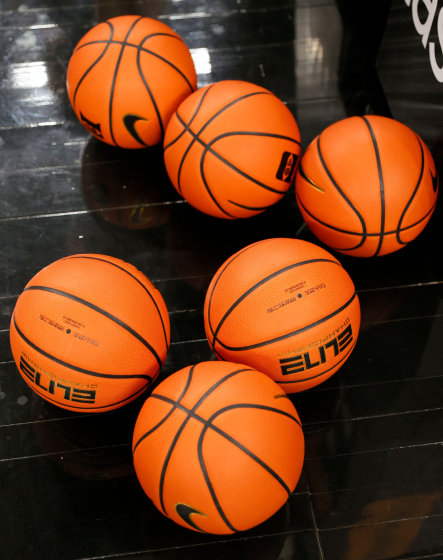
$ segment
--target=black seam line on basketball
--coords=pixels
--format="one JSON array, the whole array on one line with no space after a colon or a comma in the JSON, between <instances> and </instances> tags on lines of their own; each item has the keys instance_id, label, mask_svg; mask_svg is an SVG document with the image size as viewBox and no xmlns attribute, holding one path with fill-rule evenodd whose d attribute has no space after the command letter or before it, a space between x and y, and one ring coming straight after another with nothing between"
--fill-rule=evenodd
<instances>
[{"instance_id":1,"label":"black seam line on basketball","mask_svg":"<svg viewBox=\"0 0 443 560\"><path fill-rule=\"evenodd\" d=\"M134 21L129 29L123 42L121 45L121 49L117 61L114 72L111 88L109 106L109 124L111 137L115 145L118 146L114 136L112 120L113 101L118 71L120 66L124 51L129 37L134 28L139 21L144 18L140 17Z\"/></svg>"},{"instance_id":2,"label":"black seam line on basketball","mask_svg":"<svg viewBox=\"0 0 443 560\"><path fill-rule=\"evenodd\" d=\"M142 52L140 48L138 48L137 53L137 66L140 78L141 78L150 98L157 116L158 121L160 128L161 136L162 140L164 136L164 127L160 112L157 104L153 94L145 77L141 67L141 52ZM144 42L142 41L141 45Z\"/></svg>"},{"instance_id":3,"label":"black seam line on basketball","mask_svg":"<svg viewBox=\"0 0 443 560\"><path fill-rule=\"evenodd\" d=\"M200 161L200 173L203 183L204 186L207 192L215 204L219 209L222 212L227 216L235 219L236 217L224 209L217 200L212 192L206 179L205 173L204 170L204 162L206 151L204 151Z\"/></svg>"},{"instance_id":4,"label":"black seam line on basketball","mask_svg":"<svg viewBox=\"0 0 443 560\"><path fill-rule=\"evenodd\" d=\"M137 448L143 440L144 440L161 426L171 415L177 407L175 403L173 406L164 418L159 422L151 429L142 436L139 439L134 447L133 451L133 455ZM177 401L177 403L180 403L182 399L185 395L188 389L192 379L192 376L195 366L191 366L189 371L187 380L184 388L182 392Z\"/></svg>"},{"instance_id":5,"label":"black seam line on basketball","mask_svg":"<svg viewBox=\"0 0 443 560\"><path fill-rule=\"evenodd\" d=\"M215 281L211 294L209 298L207 315L208 317L208 324L210 328L212 335L214 335L214 330L213 330L210 318L210 312L212 300L213 295L216 287L222 275L231 263L238 257L246 251L254 247L258 244L263 243L268 240L263 240L252 244L240 251L232 258L227 262L223 268ZM215 348L213 343L210 342L208 336L208 341L213 352L219 355Z\"/></svg>"},{"instance_id":6,"label":"black seam line on basketball","mask_svg":"<svg viewBox=\"0 0 443 560\"><path fill-rule=\"evenodd\" d=\"M312 377L289 381L276 381L276 383L280 385L283 384L302 383L316 378L324 375L333 369L337 367L344 361L345 361L352 351L355 346L356 342L356 339L353 344L348 351L335 365L323 372L319 374ZM291 375L295 375L297 374L293 374Z\"/></svg>"},{"instance_id":7,"label":"black seam line on basketball","mask_svg":"<svg viewBox=\"0 0 443 560\"><path fill-rule=\"evenodd\" d=\"M326 164L321 151L320 142L321 134L317 141L317 149L319 156L321 162L324 169L332 183L342 197L347 203L351 208L357 216L362 226L362 238L360 242L354 247L351 249L356 249L360 247L365 243L367 235L367 231L366 224L362 216L354 205L344 192L340 187L333 177L331 173Z\"/></svg>"},{"instance_id":8,"label":"black seam line on basketball","mask_svg":"<svg viewBox=\"0 0 443 560\"><path fill-rule=\"evenodd\" d=\"M209 86L208 86L206 90L203 94L195 111L189 123L187 124L190 126L194 120L198 113L206 96L212 88L214 84L213 84ZM172 141L167 145L165 146L164 151L165 151L175 143L185 134L187 128L183 128L182 132ZM177 113L178 115L178 110Z\"/></svg>"},{"instance_id":9,"label":"black seam line on basketball","mask_svg":"<svg viewBox=\"0 0 443 560\"><path fill-rule=\"evenodd\" d=\"M155 349L137 332L124 322L115 316L99 307L83 299L66 292L45 286L31 286L24 289L24 291L35 290L49 292L75 301L90 308L111 320L123 328L138 340L149 350L156 360L161 368L163 366L162 362Z\"/></svg>"},{"instance_id":10,"label":"black seam line on basketball","mask_svg":"<svg viewBox=\"0 0 443 560\"><path fill-rule=\"evenodd\" d=\"M216 157L226 165L242 176L264 189L282 196L286 193L287 189L282 191L269 186L259 181L241 170L228 161L212 148L215 143L224 138L238 135L247 136L271 137L294 142L299 145L297 141L289 137L281 135L256 132L242 131L238 131L221 134L213 139L208 143L206 143L199 138L196 138L198 142L205 147L205 149L202 155L201 166L201 171L202 177L206 186L206 179L204 175L204 171L203 164L208 150ZM190 134L194 134L188 126L187 128Z\"/></svg>"},{"instance_id":11,"label":"black seam line on basketball","mask_svg":"<svg viewBox=\"0 0 443 560\"><path fill-rule=\"evenodd\" d=\"M396 238L399 244L405 245L408 243L403 242L400 237L401 225L406 214L412 202L416 195L421 184L424 172L424 151L420 140L417 135L417 138L420 146L422 162L421 160L421 169L418 181L416 186L406 206L403 211L401 216L397 227Z\"/></svg>"},{"instance_id":12,"label":"black seam line on basketball","mask_svg":"<svg viewBox=\"0 0 443 560\"><path fill-rule=\"evenodd\" d=\"M80 87L86 77L89 73L98 63L105 55L112 41L114 33L114 29L113 25L109 22L105 22L110 28L110 37L108 41L104 41L107 43L105 48L100 55L91 65L85 72L80 79L76 87L73 98L73 105L75 108L75 103L77 94Z\"/></svg>"},{"instance_id":13,"label":"black seam line on basketball","mask_svg":"<svg viewBox=\"0 0 443 560\"><path fill-rule=\"evenodd\" d=\"M244 408L264 410L277 413L282 415L292 420L302 429L301 423L292 415L280 409L273 407L252 403L238 403L236 404L228 405L224 408L220 409L209 418L207 422L212 424L213 420L218 416L224 412L237 409Z\"/></svg>"},{"instance_id":14,"label":"black seam line on basketball","mask_svg":"<svg viewBox=\"0 0 443 560\"><path fill-rule=\"evenodd\" d=\"M361 236L361 234L356 232L349 231L337 228L327 223L322 221L318 218L309 212L309 211L304 205L299 196L297 192L296 194L297 199L303 208L306 212L310 216L316 221L324 226L339 232L355 236ZM388 231L384 234L385 236L397 234L398 231L403 232L414 227L424 221L435 208L436 203L435 202L431 209L421 218L416 222L408 226L403 227L399 230ZM341 251L346 251L353 250L353 248L348 249L342 248L338 248L330 246L330 248L335 249ZM381 234L377 233L367 233L367 237L377 237Z\"/></svg>"},{"instance_id":15,"label":"black seam line on basketball","mask_svg":"<svg viewBox=\"0 0 443 560\"><path fill-rule=\"evenodd\" d=\"M141 50L146 53L150 54L155 57L161 60L173 68L177 73L181 75L188 85L192 93L195 90L186 76L178 67L168 60L155 52L148 49L144 48L143 49L141 45L145 42L145 38L141 43L139 47L139 50Z\"/></svg>"},{"instance_id":16,"label":"black seam line on basketball","mask_svg":"<svg viewBox=\"0 0 443 560\"><path fill-rule=\"evenodd\" d=\"M249 136L253 136L275 138L285 140L292 142L300 146L300 142L293 138L288 136L271 133L260 132L248 131L234 131L226 133L220 135L211 141L211 144L220 139L225 137L236 136L242 136L244 135Z\"/></svg>"},{"instance_id":17,"label":"black seam line on basketball","mask_svg":"<svg viewBox=\"0 0 443 560\"><path fill-rule=\"evenodd\" d=\"M20 337L31 347L39 353L58 364L78 372L95 377L114 379L146 379L151 383L153 378L148 375L130 375L108 374L95 372L82 368L73 365L63 361L51 355L36 345L25 336L19 328L15 320L15 314L12 318L13 323Z\"/></svg>"},{"instance_id":18,"label":"black seam line on basketball","mask_svg":"<svg viewBox=\"0 0 443 560\"><path fill-rule=\"evenodd\" d=\"M194 137L195 141L199 142L205 149L201 157L201 168L208 151L237 173L259 186L274 193L281 194L285 194L286 191L281 191L271 187L252 177L235 166L213 149L212 145L222 138L232 136L232 133L225 133L215 138L208 143L204 142L199 136L190 129L177 113L177 117L181 123L192 136ZM247 132L242 132L241 135L247 135Z\"/></svg>"},{"instance_id":19,"label":"black seam line on basketball","mask_svg":"<svg viewBox=\"0 0 443 560\"><path fill-rule=\"evenodd\" d=\"M252 293L266 283L278 276L288 271L302 266L320 262L330 263L341 267L342 265L336 261L329 259L309 259L311 260L302 261L298 263L294 263L279 270L269 275L243 293L230 307L226 312L220 321L214 333L213 342L214 349L217 341L220 345L227 349L230 348L223 344L217 339L217 335L225 321L238 305ZM260 347L262 344L257 345L250 347L253 348ZM285 335L281 340L288 337L290 335ZM277 340L275 339L267 343L269 344Z\"/></svg>"},{"instance_id":20,"label":"black seam line on basketball","mask_svg":"<svg viewBox=\"0 0 443 560\"><path fill-rule=\"evenodd\" d=\"M195 91L193 87L184 73L171 62L160 55L151 50L141 46L144 43L150 38L154 36L167 36L178 39L183 42L181 38L165 33L158 33L156 34L152 34L144 38L140 44L141 45L137 45L126 41L122 41L108 40L110 41L102 40L92 41L81 46L78 50L89 45L96 44L106 43L111 44L115 44L126 47L132 47L157 57L172 67L184 78L193 93Z\"/></svg>"},{"instance_id":21,"label":"black seam line on basketball","mask_svg":"<svg viewBox=\"0 0 443 560\"><path fill-rule=\"evenodd\" d=\"M227 105L222 108L209 119L197 133L198 138L202 132L221 114L229 108L242 100L250 97L256 95L273 95L268 92L254 92L240 97L234 100ZM189 152L196 140L196 138L193 138L184 153L180 162L178 173L177 182L178 188L180 193L182 193L180 182L181 172L184 162ZM184 124L184 128L188 130L189 124ZM177 116L180 120L180 118L177 112Z\"/></svg>"},{"instance_id":22,"label":"black seam line on basketball","mask_svg":"<svg viewBox=\"0 0 443 560\"><path fill-rule=\"evenodd\" d=\"M152 295L139 279L138 279L131 273L122 267L112 262L105 259L101 259L97 257L87 256L69 256L65 260L76 258L77 259L85 259L96 260L107 263L121 270L132 277L135 281L139 283L146 292L153 302L157 310L162 326L164 334L166 347L167 351L169 349L169 345L167 339L166 331L162 316L155 300Z\"/></svg>"},{"instance_id":23,"label":"black seam line on basketball","mask_svg":"<svg viewBox=\"0 0 443 560\"><path fill-rule=\"evenodd\" d=\"M147 39L156 36L168 36L179 40L182 42L184 42L182 38L178 36L167 33L156 33L148 36L147 35ZM102 39L104 40L97 40L86 43L77 48L74 52L76 52L85 47L90 45L104 43L109 41ZM125 41L112 40L111 43L114 44L121 45L125 44ZM138 45L126 41L126 46L138 48ZM108 20L104 23L110 23ZM144 17L140 19L145 19Z\"/></svg>"},{"instance_id":24,"label":"black seam line on basketball","mask_svg":"<svg viewBox=\"0 0 443 560\"><path fill-rule=\"evenodd\" d=\"M167 514L164 504L163 493L164 484L166 473L170 458L174 450L176 443L191 417L189 413L186 419L185 419L174 437L164 461L160 477L159 492L159 496L160 504L164 513ZM193 414L198 408L211 393L217 389L220 385L234 376L245 371L255 371L250 368L244 368L230 373L218 381L211 387L206 392L196 403L191 410ZM156 398L172 404L177 404L176 408L183 409L182 405L173 400L158 394L153 393L150 398Z\"/></svg>"},{"instance_id":25,"label":"black seam line on basketball","mask_svg":"<svg viewBox=\"0 0 443 560\"><path fill-rule=\"evenodd\" d=\"M94 41L81 46L79 49L92 44L108 43L108 47L111 44L115 44L126 47L132 47L138 49L138 50L154 56L160 59L167 64L176 70L184 79L187 83L192 93L195 91L192 85L189 81L185 74L177 67L171 62L155 52L142 46L148 39L154 36L162 35L178 38L171 35L164 33L160 33L145 37L139 45L138 45L123 41L106 41L104 40Z\"/></svg>"},{"instance_id":26,"label":"black seam line on basketball","mask_svg":"<svg viewBox=\"0 0 443 560\"><path fill-rule=\"evenodd\" d=\"M271 474L281 485L289 495L291 493L290 489L277 473L276 473L258 457L226 432L212 423L212 419L218 416L221 412L241 407L242 403L237 404L239 405L230 405L222 409L221 409L207 420L201 416L195 413L195 409L189 409L180 404L176 407L189 415L187 419L192 418L200 422L205 426L202 431L199 437L199 441L206 429L210 428L223 437L235 446L247 454L251 458ZM163 396L163 395L154 394L150 396L166 402L168 402L172 404L173 400ZM245 403L250 408L261 408L261 406L252 404ZM296 420L293 416L288 415L291 419ZM301 425L297 422L299 426Z\"/></svg>"},{"instance_id":27,"label":"black seam line on basketball","mask_svg":"<svg viewBox=\"0 0 443 560\"><path fill-rule=\"evenodd\" d=\"M378 256L381 250L385 233L385 226L386 208L385 199L384 184L382 168L380 154L375 134L370 123L367 118L363 116L362 118L367 126L369 130L374 148L376 156L378 174L379 178L380 189L381 209L381 219L380 234L379 243L376 251L373 256Z\"/></svg>"},{"instance_id":28,"label":"black seam line on basketball","mask_svg":"<svg viewBox=\"0 0 443 560\"><path fill-rule=\"evenodd\" d=\"M263 211L273 204L273 203L270 204L264 207L252 207L240 204L230 200L228 200L229 203L241 208L253 211ZM282 198L284 195L284 193L282 193L281 196Z\"/></svg>"},{"instance_id":29,"label":"black seam line on basketball","mask_svg":"<svg viewBox=\"0 0 443 560\"><path fill-rule=\"evenodd\" d=\"M310 185L315 189L321 193L325 193L325 190L323 189L318 185L308 176L304 170L302 165L300 163L299 172L301 177Z\"/></svg>"},{"instance_id":30,"label":"black seam line on basketball","mask_svg":"<svg viewBox=\"0 0 443 560\"><path fill-rule=\"evenodd\" d=\"M335 316L341 312L349 306L354 300L356 296L356 292L354 292L353 296L342 306L338 309L327 316L307 326L287 334L259 343L247 346L239 347L231 347L226 345L216 338L218 344L227 350L235 352L249 350L266 346L297 335L301 333L311 329L327 321Z\"/></svg>"},{"instance_id":31,"label":"black seam line on basketball","mask_svg":"<svg viewBox=\"0 0 443 560\"><path fill-rule=\"evenodd\" d=\"M290 494L290 489L277 473L252 452L231 436L213 424L210 419L206 420L195 412L179 404L178 408L188 414L188 418L183 422L186 424L190 418L200 421L204 427L199 437L198 446L198 454L200 466L207 486L217 510L225 523L234 533L239 531L230 523L219 502L216 495L207 472L202 453L202 442L208 428L210 428L242 451L263 468L278 482L279 482L288 494ZM175 402L170 399L161 395L151 395L159 400L170 403ZM236 404L221 410L224 411L237 408ZM249 408L257 408L259 406L249 405ZM215 416L219 415L216 412Z\"/></svg>"},{"instance_id":32,"label":"black seam line on basketball","mask_svg":"<svg viewBox=\"0 0 443 560\"><path fill-rule=\"evenodd\" d=\"M125 399L105 406L101 406L81 407L70 404L73 401L68 401L68 403L63 403L67 406L84 411L101 410L114 406L122 404L129 400L133 398L139 393L143 392L145 390L150 386L150 382L146 383L141 389L137 390L136 392ZM41 396L46 399L56 404L56 405L60 405L60 402L50 398L47 395L47 393L41 391L36 388L35 384L30 384L29 382L29 386Z\"/></svg>"}]
</instances>

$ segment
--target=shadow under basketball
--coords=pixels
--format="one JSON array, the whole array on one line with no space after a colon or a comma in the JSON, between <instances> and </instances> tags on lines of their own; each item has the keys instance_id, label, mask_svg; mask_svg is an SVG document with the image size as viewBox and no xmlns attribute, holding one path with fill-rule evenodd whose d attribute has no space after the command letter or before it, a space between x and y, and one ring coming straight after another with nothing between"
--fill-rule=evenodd
<instances>
[{"instance_id":1,"label":"shadow under basketball","mask_svg":"<svg viewBox=\"0 0 443 560\"><path fill-rule=\"evenodd\" d=\"M87 145L82 158L82 190L88 207L100 217L108 222L121 227L136 230L150 229L160 227L168 221L170 212L170 204L178 200L179 196L171 186L164 165L161 145L141 150L127 150L108 145L92 137Z\"/></svg>"}]
</instances>

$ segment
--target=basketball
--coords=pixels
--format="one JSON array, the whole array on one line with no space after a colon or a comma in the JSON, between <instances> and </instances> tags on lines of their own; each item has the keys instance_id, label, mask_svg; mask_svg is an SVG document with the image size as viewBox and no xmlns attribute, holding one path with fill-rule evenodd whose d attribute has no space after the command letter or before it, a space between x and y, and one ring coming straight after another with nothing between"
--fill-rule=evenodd
<instances>
[{"instance_id":1,"label":"basketball","mask_svg":"<svg viewBox=\"0 0 443 560\"><path fill-rule=\"evenodd\" d=\"M205 362L183 369L169 377L158 386L144 404L136 423L133 439L134 466L140 483L144 491L162 513L180 525L198 531L217 534L229 534L249 529L266 520L282 507L295 487L301 473L304 455L304 437L296 410L283 391L268 377L246 366L232 363Z\"/></svg>"},{"instance_id":2,"label":"basketball","mask_svg":"<svg viewBox=\"0 0 443 560\"><path fill-rule=\"evenodd\" d=\"M439 183L434 161L426 145L411 129L397 121L379 116L364 116L345 119L330 126L311 143L303 157L296 179L296 196L299 207L308 227L323 242L335 250L350 255L364 257L381 256L398 250L417 237L427 224L435 208Z\"/></svg>"},{"instance_id":3,"label":"basketball","mask_svg":"<svg viewBox=\"0 0 443 560\"><path fill-rule=\"evenodd\" d=\"M83 126L96 137L107 143L124 148L143 148L161 142L170 117L184 99L197 88L197 79L192 58L189 50L177 33L165 24L150 18L128 15L110 19L93 27L78 43L70 60L67 73L67 90L72 107Z\"/></svg>"},{"instance_id":4,"label":"basketball","mask_svg":"<svg viewBox=\"0 0 443 560\"><path fill-rule=\"evenodd\" d=\"M276 238L258 242L239 251L226 261L214 276L207 292L204 308L205 329L209 344L218 359L242 363L268 375L288 393L304 391L321 383L334 374L348 358L354 348L360 327L360 306L353 282L340 263L329 253L316 245L296 239Z\"/></svg>"},{"instance_id":5,"label":"basketball","mask_svg":"<svg viewBox=\"0 0 443 560\"><path fill-rule=\"evenodd\" d=\"M223 81L200 89L185 100L171 118L164 140L165 162L169 177L177 191L195 208L212 216L228 219L245 218L258 214L281 199L292 183L301 151L299 130L294 118L288 108L274 95L264 88L243 81Z\"/></svg>"},{"instance_id":6,"label":"basketball","mask_svg":"<svg viewBox=\"0 0 443 560\"><path fill-rule=\"evenodd\" d=\"M11 320L10 337L11 347L15 362L25 382L41 397L65 409L80 412L101 412L116 409L130 402L143 393L156 378L165 360L169 344L169 317L163 298L147 277L133 266L113 257L93 254L69 256L53 263L35 275L18 298Z\"/></svg>"}]
</instances>

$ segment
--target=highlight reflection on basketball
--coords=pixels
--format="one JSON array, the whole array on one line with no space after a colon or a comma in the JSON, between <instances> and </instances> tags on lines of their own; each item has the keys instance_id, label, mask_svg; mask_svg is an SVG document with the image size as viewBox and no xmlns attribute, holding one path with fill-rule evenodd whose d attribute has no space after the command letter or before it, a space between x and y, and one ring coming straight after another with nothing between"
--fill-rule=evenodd
<instances>
[{"instance_id":1,"label":"highlight reflection on basketball","mask_svg":"<svg viewBox=\"0 0 443 560\"><path fill-rule=\"evenodd\" d=\"M355 346L360 326L360 306L353 282L338 260L322 248L302 240L278 238L258 242L243 249L235 254L222 265L213 278L206 295L204 311L205 329L208 341L218 359L243 363L268 375L288 393L304 391L321 383L334 374L349 357Z\"/></svg>"},{"instance_id":2,"label":"highlight reflection on basketball","mask_svg":"<svg viewBox=\"0 0 443 560\"><path fill-rule=\"evenodd\" d=\"M212 216L228 219L245 218L259 214L281 199L292 183L301 153L299 130L295 120L288 108L274 95L264 88L242 81L223 81L200 89L185 100L172 117L168 126L164 142L166 167L170 178L177 191L195 208Z\"/></svg>"},{"instance_id":3,"label":"highlight reflection on basketball","mask_svg":"<svg viewBox=\"0 0 443 560\"><path fill-rule=\"evenodd\" d=\"M197 78L190 52L179 35L166 25L153 19L136 16L120 16L99 24L90 30L80 41L76 47L69 63L67 77L67 88L72 107L83 126L97 138L110 144L125 148L142 148L156 144L163 138L165 129L172 114L183 100L197 88Z\"/></svg>"},{"instance_id":4,"label":"highlight reflection on basketball","mask_svg":"<svg viewBox=\"0 0 443 560\"><path fill-rule=\"evenodd\" d=\"M379 116L350 117L331 125L312 141L304 155L296 179L296 190L297 202L308 227L322 241L334 249L349 255L364 257L381 256L398 250L416 238L427 224L435 208L438 191L438 176L431 153L421 139L410 129L398 121Z\"/></svg>"},{"instance_id":5,"label":"highlight reflection on basketball","mask_svg":"<svg viewBox=\"0 0 443 560\"><path fill-rule=\"evenodd\" d=\"M73 255L57 261L38 272L30 281L17 301L11 321L10 338L12 352L23 379L38 395L63 408L79 412L102 412L118 408L132 401L145 391L156 378L166 358L170 335L169 316L162 296L146 276L133 266L113 257L94 254Z\"/></svg>"},{"instance_id":6,"label":"highlight reflection on basketball","mask_svg":"<svg viewBox=\"0 0 443 560\"><path fill-rule=\"evenodd\" d=\"M137 420L133 437L134 466L141 485L159 510L178 524L196 531L218 534L228 534L246 530L266 520L284 504L295 487L301 474L304 456L304 438L299 418L293 405L279 386L266 376L249 367L233 363L203 362L176 372L161 383L146 401Z\"/></svg>"}]
</instances>

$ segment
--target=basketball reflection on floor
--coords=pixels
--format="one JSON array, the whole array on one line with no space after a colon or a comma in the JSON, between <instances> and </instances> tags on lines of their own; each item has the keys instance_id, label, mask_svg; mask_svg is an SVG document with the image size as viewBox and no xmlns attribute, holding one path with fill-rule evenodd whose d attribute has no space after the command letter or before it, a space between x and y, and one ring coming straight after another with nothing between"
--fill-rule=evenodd
<instances>
[{"instance_id":1,"label":"basketball reflection on floor","mask_svg":"<svg viewBox=\"0 0 443 560\"><path fill-rule=\"evenodd\" d=\"M171 550L151 552L143 556L143 560L209 560L227 560L277 560L283 549L290 530L290 507L288 501L284 506L265 522L250 530L231 535L221 535L198 534L176 524L159 513L147 514L140 515L140 528L142 537L148 548L155 548L157 543L165 543L165 535L168 535L168 546ZM173 547L185 547L179 549Z\"/></svg>"},{"instance_id":2,"label":"basketball reflection on floor","mask_svg":"<svg viewBox=\"0 0 443 560\"><path fill-rule=\"evenodd\" d=\"M92 138L88 143L84 152L82 162L82 189L87 205L93 210L98 218L128 229L140 230L154 228L164 225L169 219L169 205L163 203L174 201L179 198L171 186L164 167L162 148L160 144L152 148L137 150L126 150L111 146Z\"/></svg>"},{"instance_id":3,"label":"basketball reflection on floor","mask_svg":"<svg viewBox=\"0 0 443 560\"><path fill-rule=\"evenodd\" d=\"M33 430L36 441L44 455L60 466L62 470L76 477L92 481L116 479L134 473L130 442L126 445L122 444L125 436L125 432L130 433L138 412L129 411L118 415L118 431L121 435L119 439L115 426L116 414L103 414L85 415L68 411L55 406L35 395L32 404L32 414ZM116 440L120 439L120 445Z\"/></svg>"}]
</instances>

